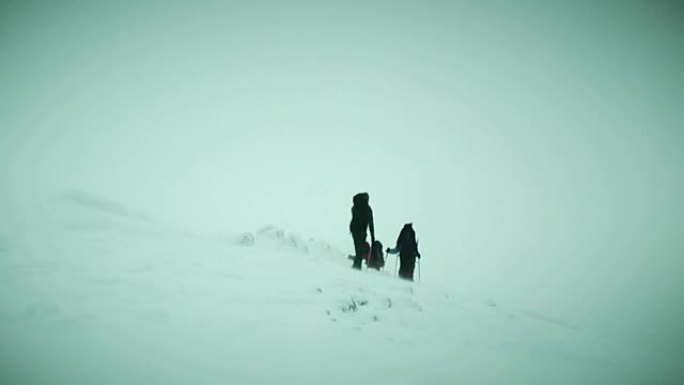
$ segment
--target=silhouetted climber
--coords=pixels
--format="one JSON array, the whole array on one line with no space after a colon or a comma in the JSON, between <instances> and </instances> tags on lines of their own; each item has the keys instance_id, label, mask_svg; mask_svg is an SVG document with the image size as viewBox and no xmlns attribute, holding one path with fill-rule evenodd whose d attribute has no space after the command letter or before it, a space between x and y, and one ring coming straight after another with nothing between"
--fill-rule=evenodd
<instances>
[{"instance_id":1,"label":"silhouetted climber","mask_svg":"<svg viewBox=\"0 0 684 385\"><path fill-rule=\"evenodd\" d=\"M385 263L383 253L383 247L381 241L375 240L372 245L371 251L368 257L367 264L368 268L373 268L379 270L384 267Z\"/></svg>"},{"instance_id":2,"label":"silhouetted climber","mask_svg":"<svg viewBox=\"0 0 684 385\"><path fill-rule=\"evenodd\" d=\"M418 250L416 235L411 223L406 223L402 229L398 237L395 249L387 249L386 251L391 254L399 253L400 259L399 277L410 280L413 280L413 275L415 267L416 258L420 258L420 254Z\"/></svg>"},{"instance_id":3,"label":"silhouetted climber","mask_svg":"<svg viewBox=\"0 0 684 385\"><path fill-rule=\"evenodd\" d=\"M369 193L358 193L353 197L352 218L350 224L350 231L352 235L355 249L355 258L352 268L361 269L363 257L369 252L366 240L368 228L370 230L371 238L371 245L375 240L374 226L372 209L369 204Z\"/></svg>"}]
</instances>

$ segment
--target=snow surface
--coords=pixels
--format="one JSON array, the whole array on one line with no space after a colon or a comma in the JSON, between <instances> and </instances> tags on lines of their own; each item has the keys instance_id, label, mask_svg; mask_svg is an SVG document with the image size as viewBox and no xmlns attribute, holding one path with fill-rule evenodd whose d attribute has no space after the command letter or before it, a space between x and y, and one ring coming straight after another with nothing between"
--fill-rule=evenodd
<instances>
[{"instance_id":1,"label":"snow surface","mask_svg":"<svg viewBox=\"0 0 684 385\"><path fill-rule=\"evenodd\" d=\"M272 226L234 234L199 234L168 227L145 215L91 194L69 191L52 204L46 225L36 227L33 233L3 237L0 244L0 384L251 384L292 383L343 384L536 384L569 384L644 383L642 368L635 366L628 348L603 339L590 330L538 312L488 298L476 298L426 280L412 283L395 278L396 260L390 258L384 271L352 270L345 252L321 240L306 238ZM429 256L423 260L427 277L431 268Z\"/></svg>"}]
</instances>

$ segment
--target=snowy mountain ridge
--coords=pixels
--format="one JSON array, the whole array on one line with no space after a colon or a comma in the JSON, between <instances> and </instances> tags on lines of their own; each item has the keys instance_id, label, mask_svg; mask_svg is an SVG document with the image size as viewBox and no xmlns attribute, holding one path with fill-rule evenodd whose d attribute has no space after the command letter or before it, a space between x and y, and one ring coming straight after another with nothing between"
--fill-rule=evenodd
<instances>
[{"instance_id":1,"label":"snowy mountain ridge","mask_svg":"<svg viewBox=\"0 0 684 385\"><path fill-rule=\"evenodd\" d=\"M60 200L61 209L36 240L27 235L5 236L0 245L0 334L8 347L0 352L0 381L9 384L87 383L110 384L185 384L189 382L261 384L276 383L389 383L393 384L446 383L541 383L549 381L556 384L597 383L614 376L620 359L588 331L536 311L515 308L492 299L478 299L431 284L427 273L423 282L410 283L395 278L396 260L390 257L384 271L353 271L345 253L322 240L302 237L271 225L234 235L206 235L172 230L149 217L94 195L79 193Z\"/></svg>"}]
</instances>

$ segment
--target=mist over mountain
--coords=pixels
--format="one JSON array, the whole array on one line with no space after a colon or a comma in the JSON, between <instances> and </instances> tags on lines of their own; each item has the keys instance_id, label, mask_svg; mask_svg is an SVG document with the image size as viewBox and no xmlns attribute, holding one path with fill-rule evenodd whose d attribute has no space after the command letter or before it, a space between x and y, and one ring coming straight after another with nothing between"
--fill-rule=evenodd
<instances>
[{"instance_id":1,"label":"mist over mountain","mask_svg":"<svg viewBox=\"0 0 684 385\"><path fill-rule=\"evenodd\" d=\"M177 290L208 302L187 325L201 325L226 290L238 289L213 276L206 288L192 270L197 262L207 271L250 278L252 265L240 259L244 249L263 262L262 270L287 269L289 274L275 300L261 290L231 293L231 302L250 299L266 314L271 302L292 301L277 310L280 315L299 306L291 291L316 315L346 297L366 300L380 312L385 297L406 299L407 308L440 309L432 342L447 334L441 355L471 335L487 335L475 326L495 319L496 309L530 320L525 326L500 324L516 342L527 332L543 334L541 351L568 351L551 341L568 338L572 353L584 358L595 348L600 363L623 350L615 369L590 378L602 380L658 377L660 383L676 383L683 377L675 359L682 356L684 315L682 275L684 268L684 141L682 104L684 97L682 8L673 2L584 4L529 2L354 2L343 4L300 2L144 2L139 4L8 2L0 3L0 201L1 337L16 338L0 367L45 369L59 367L51 357L72 342L55 337L46 351L37 343L57 323L87 314L100 321L117 312L94 304L112 299L144 303L141 309L126 307L121 317L175 320L173 301L157 306ZM393 280L392 275L351 274L346 258L354 249L348 231L353 194L368 191L379 240L392 246L403 223L414 222L422 253L422 281L409 286ZM317 281L303 289L287 280L315 276L328 284L342 279L339 293L320 303L315 300ZM600 365L591 360L557 383L586 383ZM112 330L91 324L75 327L76 340L95 350L112 346L114 340L80 340L83 330ZM446 329L466 302L476 314L458 329ZM515 354L508 350L479 350L480 363ZM88 379L125 382L93 364ZM488 369L474 365L470 382L506 383L505 379L476 376ZM418 373L403 382L453 379L455 371L431 378ZM266 350L269 333L264 325L250 333ZM156 297L142 294L157 277L165 283ZM415 333L406 343L433 357ZM93 292L78 310L78 296L94 287L109 288ZM217 369L205 382L218 382L228 374ZM181 347L189 336L169 340L167 348ZM291 266L287 261L291 252L308 256ZM275 287L282 276L256 275ZM306 331L326 333L328 320ZM205 351L219 354L207 333ZM146 272L138 281L128 273L136 268ZM437 371L448 364L443 356L431 368ZM239 242L249 233L254 239L250 248ZM373 340L380 349L397 347ZM250 383L250 368L239 377ZM332 370L333 358L321 367ZM316 358L313 345L304 350Z\"/></svg>"}]
</instances>

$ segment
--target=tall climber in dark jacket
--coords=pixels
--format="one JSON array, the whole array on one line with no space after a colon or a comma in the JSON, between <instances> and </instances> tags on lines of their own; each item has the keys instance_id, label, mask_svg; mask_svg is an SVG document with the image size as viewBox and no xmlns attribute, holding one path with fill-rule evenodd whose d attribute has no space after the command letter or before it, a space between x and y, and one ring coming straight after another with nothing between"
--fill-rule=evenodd
<instances>
[{"instance_id":1,"label":"tall climber in dark jacket","mask_svg":"<svg viewBox=\"0 0 684 385\"><path fill-rule=\"evenodd\" d=\"M353 268L357 269L361 269L363 257L368 254L366 237L368 228L370 231L372 245L375 240L375 236L372 210L369 204L369 193L357 193L353 198L353 205L351 209L352 217L349 228L353 239L355 250L355 256Z\"/></svg>"}]
</instances>

